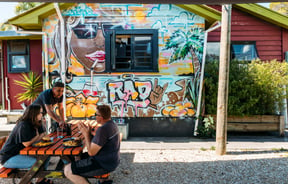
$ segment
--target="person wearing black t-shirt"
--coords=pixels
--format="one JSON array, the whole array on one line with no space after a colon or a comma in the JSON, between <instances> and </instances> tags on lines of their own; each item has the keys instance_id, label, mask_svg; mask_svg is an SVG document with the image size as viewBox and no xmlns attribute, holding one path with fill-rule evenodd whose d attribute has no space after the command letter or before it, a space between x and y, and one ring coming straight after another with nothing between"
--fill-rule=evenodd
<instances>
[{"instance_id":1,"label":"person wearing black t-shirt","mask_svg":"<svg viewBox=\"0 0 288 184\"><path fill-rule=\"evenodd\" d=\"M36 142L41 140L46 134L43 127L41 119L43 114L43 110L40 105L31 105L26 108L24 113L17 121L15 126L6 141L0 152L0 161L2 166L8 168L28 169L32 167L36 161L35 157L27 155L20 155L20 150L31 145ZM54 183L46 178L39 178L38 181L44 183ZM48 161L44 166L47 166Z\"/></svg>"},{"instance_id":2,"label":"person wearing black t-shirt","mask_svg":"<svg viewBox=\"0 0 288 184\"><path fill-rule=\"evenodd\" d=\"M55 82L52 89L48 89L40 93L40 94L37 99L32 103L35 104L40 104L43 109L44 115L46 115L46 113L56 122L62 127L64 126L65 119L64 117L63 98L64 84L61 82ZM60 115L59 117L55 112L54 113L53 107L57 103Z\"/></svg>"},{"instance_id":3,"label":"person wearing black t-shirt","mask_svg":"<svg viewBox=\"0 0 288 184\"><path fill-rule=\"evenodd\" d=\"M96 131L96 133L88 126L81 122L78 125L79 131L83 134L87 148L88 152L84 154L81 160L75 161L65 166L64 171L65 176L71 181L76 184L89 184L88 180L84 177L91 177L108 173L114 171L120 163L120 139L118 127L116 123L111 120L111 108L107 105L98 105L97 108L96 118L97 122L101 125ZM105 184L112 183L112 180L102 180L98 183Z\"/></svg>"},{"instance_id":4,"label":"person wearing black t-shirt","mask_svg":"<svg viewBox=\"0 0 288 184\"><path fill-rule=\"evenodd\" d=\"M35 142L40 140L45 134L42 124L41 120L43 112L41 106L37 105L29 105L26 109L23 115L18 120L15 127L10 134L8 138L0 152L0 160L2 165L7 168L28 168L32 166L36 160L36 158L28 156L23 155L19 155L21 149L31 145ZM30 161L33 160L34 162Z\"/></svg>"}]
</instances>

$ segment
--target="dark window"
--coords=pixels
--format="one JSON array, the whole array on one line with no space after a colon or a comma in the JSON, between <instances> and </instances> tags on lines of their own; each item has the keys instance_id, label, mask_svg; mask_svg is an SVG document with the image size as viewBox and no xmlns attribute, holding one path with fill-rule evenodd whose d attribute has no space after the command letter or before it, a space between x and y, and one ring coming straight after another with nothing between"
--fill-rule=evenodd
<instances>
[{"instance_id":1,"label":"dark window","mask_svg":"<svg viewBox=\"0 0 288 184\"><path fill-rule=\"evenodd\" d=\"M129 72L133 71L144 72L158 72L158 30L150 29L116 30L118 29L114 30L106 31L106 44L105 42L106 58L107 70L118 72Z\"/></svg>"},{"instance_id":2,"label":"dark window","mask_svg":"<svg viewBox=\"0 0 288 184\"><path fill-rule=\"evenodd\" d=\"M257 58L258 56L255 42L232 42L231 47L231 58L232 60L245 61L250 61ZM215 60L219 60L220 52L220 43L218 42L208 42L207 45L207 53L206 57L207 61Z\"/></svg>"},{"instance_id":3,"label":"dark window","mask_svg":"<svg viewBox=\"0 0 288 184\"><path fill-rule=\"evenodd\" d=\"M8 55L7 53L8 59L8 72L13 73L29 72L30 68L29 45L29 40L11 40L7 42L8 46Z\"/></svg>"},{"instance_id":4,"label":"dark window","mask_svg":"<svg viewBox=\"0 0 288 184\"><path fill-rule=\"evenodd\" d=\"M233 43L232 41L231 52L231 57L233 60L244 61L250 61L257 58L258 56L256 48L256 46L255 42L235 42Z\"/></svg>"}]
</instances>

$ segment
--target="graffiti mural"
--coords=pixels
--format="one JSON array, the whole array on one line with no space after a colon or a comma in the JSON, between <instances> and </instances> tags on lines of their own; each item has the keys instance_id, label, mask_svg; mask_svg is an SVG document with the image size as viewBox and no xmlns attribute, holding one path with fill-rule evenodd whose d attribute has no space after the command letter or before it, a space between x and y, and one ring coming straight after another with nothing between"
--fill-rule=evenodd
<instances>
[{"instance_id":1,"label":"graffiti mural","mask_svg":"<svg viewBox=\"0 0 288 184\"><path fill-rule=\"evenodd\" d=\"M138 116L138 109L144 108L151 107L156 110L157 110L157 106L162 100L162 98L166 89L168 85L168 83L164 84L163 88L159 85L157 85L157 83L158 79L155 79L154 86L153 90L152 87L152 82L150 81L139 81L130 79L128 80L108 83L108 90L108 103L111 103L112 106L120 106L117 108L121 109L121 118L124 114L123 111L127 111L127 107L130 106L135 109L133 111L135 116Z\"/></svg>"},{"instance_id":2,"label":"graffiti mural","mask_svg":"<svg viewBox=\"0 0 288 184\"><path fill-rule=\"evenodd\" d=\"M112 77L102 76L94 79L92 88L98 89L94 91L86 87L87 83L83 82L89 79L86 77L78 77L70 84L76 95L68 96L66 103L67 112L66 113L67 117L82 118L90 117L94 115L98 104L109 104L113 110L113 117L161 117L165 116L168 117L182 117L195 115L195 104L191 100L193 97L189 88L187 87L191 81L191 77L178 77L176 76L172 78L163 76L155 78L151 77L136 75L138 76L124 74L120 76L110 76ZM83 89L89 89L89 93L88 93Z\"/></svg>"},{"instance_id":3,"label":"graffiti mural","mask_svg":"<svg viewBox=\"0 0 288 184\"><path fill-rule=\"evenodd\" d=\"M110 104L113 111L112 117L193 117L196 111L203 50L204 32L204 19L192 13L173 5L143 4L90 4L80 3L62 12L65 22L65 49L66 63L61 63L60 24L56 15L51 16L44 20L44 29L48 34L48 40L49 70L51 81L59 78L61 73L65 73L67 87L66 116L74 118L86 118L94 115L98 104ZM107 41L110 33L116 30L136 30L139 29L158 29L158 64L158 72L111 72L107 67L113 66L113 62L107 59L107 54L111 55L107 49ZM148 56L151 52L151 48L148 43L144 49ZM120 47L129 42L124 40L118 43ZM65 71L61 71L61 64L65 64ZM146 37L142 37L139 42L143 44ZM131 60L125 60L127 64Z\"/></svg>"}]
</instances>

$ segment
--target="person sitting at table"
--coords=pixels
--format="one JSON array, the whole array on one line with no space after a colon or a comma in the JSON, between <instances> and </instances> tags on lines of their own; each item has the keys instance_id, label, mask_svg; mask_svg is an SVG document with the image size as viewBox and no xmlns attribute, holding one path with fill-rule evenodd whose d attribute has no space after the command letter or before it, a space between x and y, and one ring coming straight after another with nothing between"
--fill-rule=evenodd
<instances>
[{"instance_id":1,"label":"person sitting at table","mask_svg":"<svg viewBox=\"0 0 288 184\"><path fill-rule=\"evenodd\" d=\"M89 181L84 177L91 177L105 174L114 171L120 163L120 139L118 127L111 119L111 108L107 105L98 105L97 108L96 117L97 123L102 125L96 130L96 133L92 131L92 129L89 125L85 125L82 121L78 124L78 128L83 135L85 140L85 145L88 151L82 155L81 159L72 162L64 167L64 173L67 178L71 181L76 184L89 184ZM102 184L107 184L112 183L112 180L100 180L99 183Z\"/></svg>"},{"instance_id":2,"label":"person sitting at table","mask_svg":"<svg viewBox=\"0 0 288 184\"><path fill-rule=\"evenodd\" d=\"M31 168L36 161L36 158L31 156L25 155L20 155L20 150L26 147L30 146L34 143L41 140L46 134L45 129L42 125L42 120L41 122L43 111L40 105L31 105L26 108L24 113L17 121L15 126L7 139L0 152L0 161L3 167L10 168L27 169ZM48 184L53 182L45 178L39 178L37 184Z\"/></svg>"}]
</instances>

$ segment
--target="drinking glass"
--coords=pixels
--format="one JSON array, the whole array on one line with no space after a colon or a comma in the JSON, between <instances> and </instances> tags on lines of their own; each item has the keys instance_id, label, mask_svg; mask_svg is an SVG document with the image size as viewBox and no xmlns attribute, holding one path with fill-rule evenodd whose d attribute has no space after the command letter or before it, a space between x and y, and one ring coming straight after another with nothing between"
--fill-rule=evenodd
<instances>
[{"instance_id":1,"label":"drinking glass","mask_svg":"<svg viewBox=\"0 0 288 184\"><path fill-rule=\"evenodd\" d=\"M57 138L63 138L63 129L59 127L57 129Z\"/></svg>"}]
</instances>

